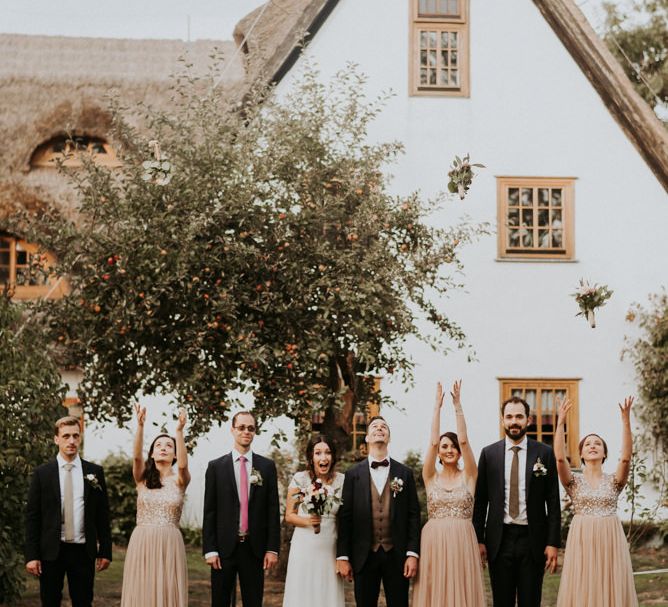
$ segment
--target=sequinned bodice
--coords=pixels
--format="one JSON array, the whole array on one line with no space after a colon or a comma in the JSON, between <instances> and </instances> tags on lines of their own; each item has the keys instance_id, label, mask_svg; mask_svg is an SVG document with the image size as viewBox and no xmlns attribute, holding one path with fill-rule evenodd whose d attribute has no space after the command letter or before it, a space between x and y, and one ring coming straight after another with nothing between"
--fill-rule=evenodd
<instances>
[{"instance_id":1,"label":"sequinned bodice","mask_svg":"<svg viewBox=\"0 0 668 607\"><path fill-rule=\"evenodd\" d=\"M461 484L451 489L447 489L442 486L435 480L430 486L427 493L428 514L429 518L447 518L445 517L472 519L474 501L473 496L468 489L465 484Z\"/></svg>"},{"instance_id":2,"label":"sequinned bodice","mask_svg":"<svg viewBox=\"0 0 668 607\"><path fill-rule=\"evenodd\" d=\"M137 525L165 526L170 525L179 526L184 500L184 492L176 483L177 476L173 475L163 480L163 487L158 489L149 489L142 483L137 486Z\"/></svg>"},{"instance_id":3,"label":"sequinned bodice","mask_svg":"<svg viewBox=\"0 0 668 607\"><path fill-rule=\"evenodd\" d=\"M572 477L571 481L566 489L572 500L575 515L576 514L595 516L612 516L616 515L617 509L617 501L621 489L617 486L614 475L608 474L604 474L601 479L599 486L595 489L590 486L582 474L577 474Z\"/></svg>"}]
</instances>

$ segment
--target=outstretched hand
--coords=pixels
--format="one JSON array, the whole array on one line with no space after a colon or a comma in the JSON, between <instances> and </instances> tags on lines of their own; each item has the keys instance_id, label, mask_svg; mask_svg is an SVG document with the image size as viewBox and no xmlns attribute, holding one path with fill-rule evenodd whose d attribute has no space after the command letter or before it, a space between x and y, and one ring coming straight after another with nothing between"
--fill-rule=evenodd
<instances>
[{"instance_id":1,"label":"outstretched hand","mask_svg":"<svg viewBox=\"0 0 668 607\"><path fill-rule=\"evenodd\" d=\"M630 396L624 399L624 404L618 403L621 413L622 419L626 420L630 420L630 413L634 400L634 396Z\"/></svg>"},{"instance_id":2,"label":"outstretched hand","mask_svg":"<svg viewBox=\"0 0 668 607\"><path fill-rule=\"evenodd\" d=\"M443 388L441 382L437 382L437 386L435 404L435 409L439 411L443 404L444 394Z\"/></svg>"},{"instance_id":3,"label":"outstretched hand","mask_svg":"<svg viewBox=\"0 0 668 607\"><path fill-rule=\"evenodd\" d=\"M450 394L452 398L453 404L456 408L461 406L461 386L462 380L460 379L454 382Z\"/></svg>"},{"instance_id":4,"label":"outstretched hand","mask_svg":"<svg viewBox=\"0 0 668 607\"><path fill-rule=\"evenodd\" d=\"M562 398L557 397L556 404L558 411L558 423L565 423L569 410L572 408L573 404L571 400L566 396Z\"/></svg>"},{"instance_id":5,"label":"outstretched hand","mask_svg":"<svg viewBox=\"0 0 668 607\"><path fill-rule=\"evenodd\" d=\"M178 411L178 415L177 422L176 431L182 431L186 424L187 420L187 414L185 408L180 407Z\"/></svg>"},{"instance_id":6,"label":"outstretched hand","mask_svg":"<svg viewBox=\"0 0 668 607\"><path fill-rule=\"evenodd\" d=\"M146 407L140 407L139 403L135 403L134 407L137 421L139 426L143 426L145 422L146 416Z\"/></svg>"}]
</instances>

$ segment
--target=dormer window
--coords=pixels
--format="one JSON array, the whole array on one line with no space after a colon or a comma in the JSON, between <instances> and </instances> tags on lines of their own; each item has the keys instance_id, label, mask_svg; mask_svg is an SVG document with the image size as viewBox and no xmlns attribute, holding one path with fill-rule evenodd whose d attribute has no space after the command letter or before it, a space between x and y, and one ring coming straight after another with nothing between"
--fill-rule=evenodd
<instances>
[{"instance_id":1,"label":"dormer window","mask_svg":"<svg viewBox=\"0 0 668 607\"><path fill-rule=\"evenodd\" d=\"M78 135L71 136L63 134L55 137L39 146L33 154L30 164L33 168L56 167L60 161L66 167L75 167L82 166L82 154L89 154L97 164L112 167L120 166L120 162L111 146L103 138Z\"/></svg>"}]
</instances>

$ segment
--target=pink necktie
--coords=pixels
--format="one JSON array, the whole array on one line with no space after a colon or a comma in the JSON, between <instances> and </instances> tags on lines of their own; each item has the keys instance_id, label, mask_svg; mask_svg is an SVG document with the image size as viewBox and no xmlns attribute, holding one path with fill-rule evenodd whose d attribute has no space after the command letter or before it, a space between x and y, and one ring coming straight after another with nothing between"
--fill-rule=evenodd
<instances>
[{"instance_id":1,"label":"pink necktie","mask_svg":"<svg viewBox=\"0 0 668 607\"><path fill-rule=\"evenodd\" d=\"M247 460L243 455L239 457L240 466L239 470L240 486L240 533L245 535L248 531L248 477L247 470L245 465Z\"/></svg>"}]
</instances>

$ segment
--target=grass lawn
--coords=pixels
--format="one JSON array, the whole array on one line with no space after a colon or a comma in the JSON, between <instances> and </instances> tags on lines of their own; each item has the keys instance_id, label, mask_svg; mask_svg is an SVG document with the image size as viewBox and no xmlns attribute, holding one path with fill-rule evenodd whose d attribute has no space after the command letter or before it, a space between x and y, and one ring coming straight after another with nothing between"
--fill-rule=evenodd
<instances>
[{"instance_id":1,"label":"grass lawn","mask_svg":"<svg viewBox=\"0 0 668 607\"><path fill-rule=\"evenodd\" d=\"M120 604L123 565L125 550L117 547L114 551L114 560L110 569L99 575L96 580L96 607L114 607ZM210 606L209 583L209 571L201 556L199 549L188 547L187 552L189 575L189 607L206 607ZM668 573L635 576L635 581L641 607L668 607ZM632 555L634 571L643 571L668 568L668 547L660 550L641 550ZM264 604L268 607L280 607L282 603L282 580L269 578L266 583ZM553 607L556 603L560 575L546 575L544 585L542 607ZM24 598L17 604L21 607L39 607L39 592L37 580L30 578ZM347 605L354 605L352 597L352 585L347 585ZM488 606L492 604L488 587ZM63 607L69 607L69 601L63 601ZM240 598L237 603L241 607Z\"/></svg>"}]
</instances>

